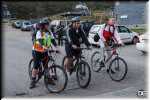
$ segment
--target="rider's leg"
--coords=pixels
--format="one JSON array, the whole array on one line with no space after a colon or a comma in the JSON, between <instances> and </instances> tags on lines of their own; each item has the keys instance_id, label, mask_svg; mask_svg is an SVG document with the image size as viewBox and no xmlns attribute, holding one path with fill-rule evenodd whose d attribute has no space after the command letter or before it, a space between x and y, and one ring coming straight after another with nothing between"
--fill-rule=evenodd
<instances>
[{"instance_id":1,"label":"rider's leg","mask_svg":"<svg viewBox=\"0 0 150 100\"><path fill-rule=\"evenodd\" d=\"M105 47L105 48L107 56L106 59L108 59L111 55L111 48L108 46ZM106 64L106 68L109 69L109 67L111 59L110 58Z\"/></svg>"},{"instance_id":2,"label":"rider's leg","mask_svg":"<svg viewBox=\"0 0 150 100\"><path fill-rule=\"evenodd\" d=\"M48 68L48 63L47 65L48 57L48 52L44 52L43 54L42 52L42 59L44 59L42 62L44 67L47 68Z\"/></svg>"},{"instance_id":3,"label":"rider's leg","mask_svg":"<svg viewBox=\"0 0 150 100\"><path fill-rule=\"evenodd\" d=\"M48 64L48 60L49 60L48 56L48 52L43 52L45 53L41 53L41 59L45 59L43 60L42 61L43 65L45 70L47 74L49 79L48 78L48 82L54 85L55 85L55 84L52 79L52 77L54 74L54 70L49 70L52 72L49 72L48 67L49 67Z\"/></svg>"},{"instance_id":4,"label":"rider's leg","mask_svg":"<svg viewBox=\"0 0 150 100\"><path fill-rule=\"evenodd\" d=\"M72 50L69 44L65 44L66 58L64 61L64 65L67 70L70 71L70 67L72 66L73 59Z\"/></svg>"},{"instance_id":5,"label":"rider's leg","mask_svg":"<svg viewBox=\"0 0 150 100\"><path fill-rule=\"evenodd\" d=\"M71 67L72 69L72 64L73 62L72 57L66 57L64 61L64 67L68 70L66 71L70 71Z\"/></svg>"},{"instance_id":6,"label":"rider's leg","mask_svg":"<svg viewBox=\"0 0 150 100\"><path fill-rule=\"evenodd\" d=\"M30 84L30 88L34 88L35 86L36 75L38 74L38 70L37 65L38 67L37 61L34 61L34 67L32 71L32 79Z\"/></svg>"},{"instance_id":7,"label":"rider's leg","mask_svg":"<svg viewBox=\"0 0 150 100\"><path fill-rule=\"evenodd\" d=\"M30 85L30 89L34 88L35 86L36 75L38 74L38 66L40 66L39 62L39 58L40 58L38 53L35 51L32 53L35 60L34 59L34 64L32 72L32 79Z\"/></svg>"},{"instance_id":8,"label":"rider's leg","mask_svg":"<svg viewBox=\"0 0 150 100\"><path fill-rule=\"evenodd\" d=\"M34 66L32 72L32 76L33 80L34 80L38 72L37 68L38 64L36 56L37 55L36 51L32 50L32 55L35 60L34 61Z\"/></svg>"}]
</instances>

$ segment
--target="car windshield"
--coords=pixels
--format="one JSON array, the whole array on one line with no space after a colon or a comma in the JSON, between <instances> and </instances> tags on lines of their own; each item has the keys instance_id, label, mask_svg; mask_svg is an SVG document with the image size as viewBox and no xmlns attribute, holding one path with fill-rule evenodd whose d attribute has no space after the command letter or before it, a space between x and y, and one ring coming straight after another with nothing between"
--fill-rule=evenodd
<instances>
[{"instance_id":1,"label":"car windshield","mask_svg":"<svg viewBox=\"0 0 150 100\"><path fill-rule=\"evenodd\" d=\"M95 33L99 31L101 27L99 26L93 26L90 30L91 33Z\"/></svg>"},{"instance_id":2,"label":"car windshield","mask_svg":"<svg viewBox=\"0 0 150 100\"><path fill-rule=\"evenodd\" d=\"M118 32L121 33L130 33L130 30L127 28L123 26L118 26Z\"/></svg>"},{"instance_id":3,"label":"car windshield","mask_svg":"<svg viewBox=\"0 0 150 100\"><path fill-rule=\"evenodd\" d=\"M25 25L31 25L31 23L29 22L24 22Z\"/></svg>"},{"instance_id":4,"label":"car windshield","mask_svg":"<svg viewBox=\"0 0 150 100\"><path fill-rule=\"evenodd\" d=\"M16 24L21 24L21 22L16 22Z\"/></svg>"}]
</instances>

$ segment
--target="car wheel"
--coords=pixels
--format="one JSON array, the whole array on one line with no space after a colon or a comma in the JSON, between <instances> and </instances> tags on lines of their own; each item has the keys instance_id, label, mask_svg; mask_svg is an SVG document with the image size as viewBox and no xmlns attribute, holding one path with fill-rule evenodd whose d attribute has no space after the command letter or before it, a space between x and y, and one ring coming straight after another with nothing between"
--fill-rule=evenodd
<instances>
[{"instance_id":1,"label":"car wheel","mask_svg":"<svg viewBox=\"0 0 150 100\"><path fill-rule=\"evenodd\" d=\"M146 51L140 51L144 54L146 54Z\"/></svg>"},{"instance_id":2,"label":"car wheel","mask_svg":"<svg viewBox=\"0 0 150 100\"><path fill-rule=\"evenodd\" d=\"M134 37L132 41L133 44L135 44L139 42L139 38L138 37Z\"/></svg>"}]
</instances>

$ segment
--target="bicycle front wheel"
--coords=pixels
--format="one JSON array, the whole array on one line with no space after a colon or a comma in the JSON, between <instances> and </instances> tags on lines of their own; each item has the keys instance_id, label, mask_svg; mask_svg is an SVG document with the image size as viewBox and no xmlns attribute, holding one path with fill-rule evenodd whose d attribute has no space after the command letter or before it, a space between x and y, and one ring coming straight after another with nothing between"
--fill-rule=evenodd
<instances>
[{"instance_id":1,"label":"bicycle front wheel","mask_svg":"<svg viewBox=\"0 0 150 100\"><path fill-rule=\"evenodd\" d=\"M77 69L76 70L76 74L78 85L82 88L86 88L89 84L91 80L91 72L90 67L88 63L84 61L82 61L76 65Z\"/></svg>"},{"instance_id":2,"label":"bicycle front wheel","mask_svg":"<svg viewBox=\"0 0 150 100\"><path fill-rule=\"evenodd\" d=\"M28 66L28 71L30 80L32 80L32 72L34 64L34 59L31 59ZM42 66L40 65L38 69L38 73L39 71L38 75L37 73L35 81L36 83L41 79L42 75L40 72L43 72L42 71Z\"/></svg>"},{"instance_id":3,"label":"bicycle front wheel","mask_svg":"<svg viewBox=\"0 0 150 100\"><path fill-rule=\"evenodd\" d=\"M54 65L50 67L49 67L47 71L45 72L44 79L45 85L49 92L54 93L58 93L62 91L66 88L68 79L67 75L64 69L58 65Z\"/></svg>"},{"instance_id":4,"label":"bicycle front wheel","mask_svg":"<svg viewBox=\"0 0 150 100\"><path fill-rule=\"evenodd\" d=\"M120 58L121 57L117 57L115 58L110 62L109 71L109 75L112 80L116 81L120 81L124 79L127 73L128 68L127 64L124 59Z\"/></svg>"}]
</instances>

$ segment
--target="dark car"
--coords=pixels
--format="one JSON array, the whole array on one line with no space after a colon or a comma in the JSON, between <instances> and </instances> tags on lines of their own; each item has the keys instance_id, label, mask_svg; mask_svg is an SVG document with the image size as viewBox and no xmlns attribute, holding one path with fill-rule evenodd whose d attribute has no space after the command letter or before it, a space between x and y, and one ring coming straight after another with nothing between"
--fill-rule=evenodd
<instances>
[{"instance_id":1,"label":"dark car","mask_svg":"<svg viewBox=\"0 0 150 100\"><path fill-rule=\"evenodd\" d=\"M22 21L16 21L12 23L12 27L17 28L21 28L22 24Z\"/></svg>"},{"instance_id":2,"label":"dark car","mask_svg":"<svg viewBox=\"0 0 150 100\"><path fill-rule=\"evenodd\" d=\"M39 23L40 21L40 19L33 19L31 20L30 20L32 25L35 24Z\"/></svg>"},{"instance_id":3,"label":"dark car","mask_svg":"<svg viewBox=\"0 0 150 100\"><path fill-rule=\"evenodd\" d=\"M92 26L94 25L94 21L82 21L81 24L86 34L87 37L89 35L89 31Z\"/></svg>"}]
</instances>

